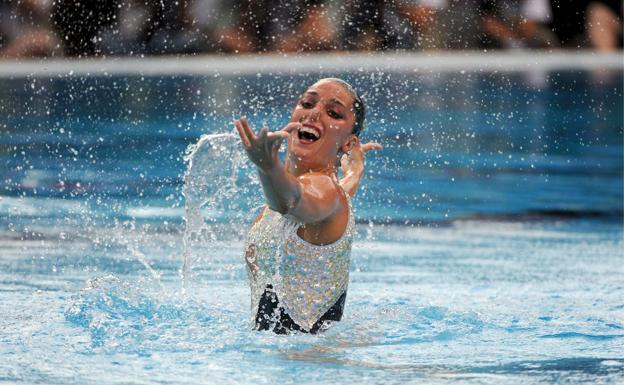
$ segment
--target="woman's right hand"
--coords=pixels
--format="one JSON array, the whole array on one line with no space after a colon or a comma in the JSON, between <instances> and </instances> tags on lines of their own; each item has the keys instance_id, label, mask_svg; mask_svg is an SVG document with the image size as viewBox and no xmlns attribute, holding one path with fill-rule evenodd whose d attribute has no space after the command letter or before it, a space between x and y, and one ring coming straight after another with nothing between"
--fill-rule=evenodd
<instances>
[{"instance_id":1,"label":"woman's right hand","mask_svg":"<svg viewBox=\"0 0 624 385\"><path fill-rule=\"evenodd\" d=\"M255 135L248 122L244 116L239 119L234 121L235 126L241 138L242 143L250 160L262 171L266 173L282 166L278 155L279 149L283 141L289 137L290 132L298 128L301 123L290 123L281 130L273 132L268 132L268 128L264 127L259 131L258 135Z\"/></svg>"}]
</instances>

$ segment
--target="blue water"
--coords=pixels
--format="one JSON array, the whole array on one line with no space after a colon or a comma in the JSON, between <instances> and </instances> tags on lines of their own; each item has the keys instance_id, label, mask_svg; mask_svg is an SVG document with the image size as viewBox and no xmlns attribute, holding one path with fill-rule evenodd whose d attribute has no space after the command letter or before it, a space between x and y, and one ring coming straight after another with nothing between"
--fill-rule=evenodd
<instances>
[{"instance_id":1,"label":"blue water","mask_svg":"<svg viewBox=\"0 0 624 385\"><path fill-rule=\"evenodd\" d=\"M341 74L362 89L371 114L364 139L381 141L385 149L367 158L367 176L355 202L358 230L344 320L322 335L277 336L249 331L249 297L241 251L241 235L261 203L254 175L242 166L242 188L222 199L225 208L209 222L209 248L194 248L193 275L184 297L181 276L183 237L185 150L203 134L232 131L231 120L245 113L256 126L266 123L274 129L285 123L298 93L316 79L312 76L187 77L74 77L0 79L0 345L0 382L62 384L169 383L372 383L483 384L620 383L624 381L623 108L622 73L561 72L557 73ZM234 155L214 159L215 165L224 168Z\"/></svg>"}]
</instances>

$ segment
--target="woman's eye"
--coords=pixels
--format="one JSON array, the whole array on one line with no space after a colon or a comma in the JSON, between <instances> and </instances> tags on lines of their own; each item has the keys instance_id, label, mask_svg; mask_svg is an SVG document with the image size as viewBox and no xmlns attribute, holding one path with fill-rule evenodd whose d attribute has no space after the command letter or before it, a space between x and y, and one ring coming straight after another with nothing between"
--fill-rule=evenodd
<instances>
[{"instance_id":1,"label":"woman's eye","mask_svg":"<svg viewBox=\"0 0 624 385\"><path fill-rule=\"evenodd\" d=\"M312 103L308 101L302 100L300 104L302 105L302 107L306 108L310 108L314 105Z\"/></svg>"},{"instance_id":2,"label":"woman's eye","mask_svg":"<svg viewBox=\"0 0 624 385\"><path fill-rule=\"evenodd\" d=\"M335 119L339 119L343 117L338 113L337 112L332 110L328 110L328 115L333 118Z\"/></svg>"}]
</instances>

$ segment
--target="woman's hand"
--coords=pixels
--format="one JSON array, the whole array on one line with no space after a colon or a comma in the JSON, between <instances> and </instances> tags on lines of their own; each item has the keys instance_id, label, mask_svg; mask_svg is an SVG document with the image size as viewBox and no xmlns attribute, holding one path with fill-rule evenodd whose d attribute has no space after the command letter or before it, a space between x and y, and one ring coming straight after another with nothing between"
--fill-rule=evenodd
<instances>
[{"instance_id":1,"label":"woman's hand","mask_svg":"<svg viewBox=\"0 0 624 385\"><path fill-rule=\"evenodd\" d=\"M234 123L239 134L244 147L250 160L263 172L266 173L281 167L281 163L278 155L279 149L283 141L289 137L290 132L298 128L301 123L290 123L281 130L274 132L269 132L265 126L259 132L256 136L244 116L237 120Z\"/></svg>"},{"instance_id":2,"label":"woman's hand","mask_svg":"<svg viewBox=\"0 0 624 385\"><path fill-rule=\"evenodd\" d=\"M384 147L380 144L375 142L370 142L362 145L358 140L355 145L348 154L344 154L341 159L341 168L343 172L343 177L339 182L344 191L348 193L352 198L355 194L360 181L364 173L365 156L368 151L381 149Z\"/></svg>"}]
</instances>

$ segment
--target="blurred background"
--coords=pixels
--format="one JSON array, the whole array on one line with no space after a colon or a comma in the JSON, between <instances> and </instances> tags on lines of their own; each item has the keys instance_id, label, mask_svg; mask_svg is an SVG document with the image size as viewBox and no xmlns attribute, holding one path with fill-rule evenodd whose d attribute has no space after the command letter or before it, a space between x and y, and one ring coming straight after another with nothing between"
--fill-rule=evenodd
<instances>
[{"instance_id":1,"label":"blurred background","mask_svg":"<svg viewBox=\"0 0 624 385\"><path fill-rule=\"evenodd\" d=\"M617 0L395 0L388 1L360 0L343 1L333 0L257 0L190 0L174 1L152 0L103 0L99 1L47 0L0 0L0 56L6 58L78 56L97 56L188 55L204 53L284 53L310 51L332 51L459 50L512 49L527 48L552 50L561 49L612 51L622 47L622 23L623 1Z\"/></svg>"}]
</instances>

